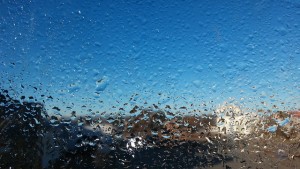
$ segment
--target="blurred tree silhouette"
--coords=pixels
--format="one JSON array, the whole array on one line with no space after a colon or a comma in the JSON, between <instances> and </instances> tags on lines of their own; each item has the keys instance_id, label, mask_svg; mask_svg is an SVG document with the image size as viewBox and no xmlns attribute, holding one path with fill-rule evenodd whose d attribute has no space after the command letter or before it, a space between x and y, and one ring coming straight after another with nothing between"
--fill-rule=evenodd
<instances>
[{"instance_id":1,"label":"blurred tree silhouette","mask_svg":"<svg viewBox=\"0 0 300 169\"><path fill-rule=\"evenodd\" d=\"M0 168L7 168L11 167L16 168L42 168L42 148L41 141L46 128L44 125L45 124L45 118L47 115L43 105L39 103L19 102L21 101L14 100L8 95L8 91L4 90L1 90L0 97L0 147Z\"/></svg>"}]
</instances>

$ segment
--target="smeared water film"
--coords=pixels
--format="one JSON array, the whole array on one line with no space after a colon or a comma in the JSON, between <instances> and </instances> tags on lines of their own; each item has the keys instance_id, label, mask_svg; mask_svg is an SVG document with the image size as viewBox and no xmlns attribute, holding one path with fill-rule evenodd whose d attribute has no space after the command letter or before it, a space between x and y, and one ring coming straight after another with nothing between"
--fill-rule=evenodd
<instances>
[{"instance_id":1,"label":"smeared water film","mask_svg":"<svg viewBox=\"0 0 300 169\"><path fill-rule=\"evenodd\" d=\"M300 168L300 47L300 2L287 0L277 1L245 1L239 2L201 1L107 1L51 1L42 3L34 0L23 2L4 0L0 2L0 168L96 168L214 168L219 169L242 168Z\"/></svg>"}]
</instances>

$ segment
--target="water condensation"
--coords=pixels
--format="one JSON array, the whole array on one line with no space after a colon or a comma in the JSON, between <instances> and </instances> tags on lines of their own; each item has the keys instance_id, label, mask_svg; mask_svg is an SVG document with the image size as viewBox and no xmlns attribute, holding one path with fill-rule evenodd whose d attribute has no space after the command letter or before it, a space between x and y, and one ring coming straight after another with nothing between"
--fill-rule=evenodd
<instances>
[{"instance_id":1,"label":"water condensation","mask_svg":"<svg viewBox=\"0 0 300 169\"><path fill-rule=\"evenodd\" d=\"M5 0L0 2L0 158L0 168L227 168L300 168L300 100L299 96L300 34L299 27L300 15L298 11L300 3L296 1L245 1L241 2L193 1L119 1L60 2L54 1L41 3L36 1L20 2Z\"/></svg>"}]
</instances>

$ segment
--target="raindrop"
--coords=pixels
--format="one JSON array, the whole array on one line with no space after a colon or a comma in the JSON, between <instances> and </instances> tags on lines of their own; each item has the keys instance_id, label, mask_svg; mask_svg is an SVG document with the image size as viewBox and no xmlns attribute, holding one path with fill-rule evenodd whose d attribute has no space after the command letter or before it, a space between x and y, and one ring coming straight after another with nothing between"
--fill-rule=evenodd
<instances>
[{"instance_id":1,"label":"raindrop","mask_svg":"<svg viewBox=\"0 0 300 169\"><path fill-rule=\"evenodd\" d=\"M99 92L100 91L104 91L108 85L108 83L109 81L107 76L103 76L103 77L97 80L96 82L96 86L95 90Z\"/></svg>"}]
</instances>

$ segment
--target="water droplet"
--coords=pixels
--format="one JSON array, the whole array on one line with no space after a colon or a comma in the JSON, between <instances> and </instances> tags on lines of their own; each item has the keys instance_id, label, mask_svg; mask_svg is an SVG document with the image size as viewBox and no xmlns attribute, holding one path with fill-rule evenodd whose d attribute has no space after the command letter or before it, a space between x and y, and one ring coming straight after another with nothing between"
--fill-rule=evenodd
<instances>
[{"instance_id":1,"label":"water droplet","mask_svg":"<svg viewBox=\"0 0 300 169\"><path fill-rule=\"evenodd\" d=\"M99 92L100 91L104 91L108 85L109 83L108 77L107 76L103 76L103 77L97 80L96 82L96 86L95 90Z\"/></svg>"}]
</instances>

